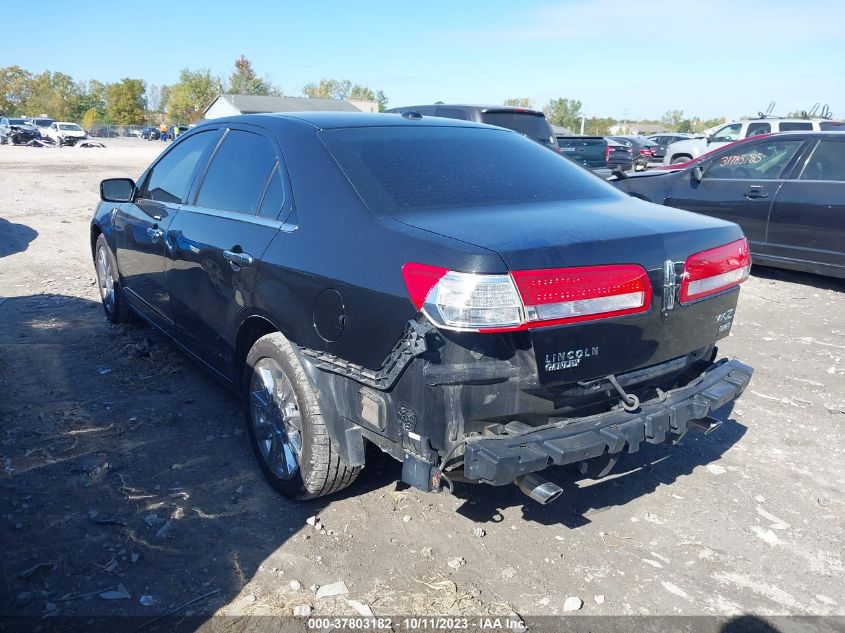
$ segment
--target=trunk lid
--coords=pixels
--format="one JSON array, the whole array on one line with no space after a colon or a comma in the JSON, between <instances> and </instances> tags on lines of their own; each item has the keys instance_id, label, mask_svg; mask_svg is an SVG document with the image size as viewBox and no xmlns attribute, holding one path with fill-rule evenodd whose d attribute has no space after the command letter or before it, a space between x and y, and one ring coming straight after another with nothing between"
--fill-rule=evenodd
<instances>
[{"instance_id":1,"label":"trunk lid","mask_svg":"<svg viewBox=\"0 0 845 633\"><path fill-rule=\"evenodd\" d=\"M656 364L706 348L728 334L738 295L736 288L683 307L676 300L672 309L664 309L664 285L679 281L685 259L692 254L742 238L742 232L736 225L704 216L655 205L631 198L610 198L498 207L401 213L396 219L413 226L498 252L509 271L614 264L640 264L647 271L652 288L652 303L647 313L530 329L529 333L537 365L539 382L545 386L588 380ZM666 260L674 261L676 274L665 275Z\"/></svg>"}]
</instances>

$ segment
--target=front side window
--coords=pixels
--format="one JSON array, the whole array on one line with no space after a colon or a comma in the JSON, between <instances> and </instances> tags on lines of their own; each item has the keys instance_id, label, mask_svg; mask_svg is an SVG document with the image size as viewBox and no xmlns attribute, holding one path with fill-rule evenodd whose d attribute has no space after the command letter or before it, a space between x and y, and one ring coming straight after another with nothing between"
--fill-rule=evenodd
<instances>
[{"instance_id":1,"label":"front side window","mask_svg":"<svg viewBox=\"0 0 845 633\"><path fill-rule=\"evenodd\" d=\"M209 147L217 139L217 134L210 130L198 133L185 139L176 145L154 166L145 186L142 198L168 203L179 204L183 202L187 196L199 161Z\"/></svg>"},{"instance_id":2,"label":"front side window","mask_svg":"<svg viewBox=\"0 0 845 633\"><path fill-rule=\"evenodd\" d=\"M255 215L269 177L276 164L276 152L268 139L258 134L237 130L230 130L213 158L202 183L196 203L197 206L224 211Z\"/></svg>"},{"instance_id":3,"label":"front side window","mask_svg":"<svg viewBox=\"0 0 845 633\"><path fill-rule=\"evenodd\" d=\"M743 144L714 158L710 163L704 175L705 179L748 179L759 180L776 179L780 177L789 162L802 144L802 140L791 140L787 141L773 141L754 144L750 146Z\"/></svg>"},{"instance_id":4,"label":"front side window","mask_svg":"<svg viewBox=\"0 0 845 633\"><path fill-rule=\"evenodd\" d=\"M845 141L832 141L822 140L817 146L800 177L801 180L821 180L845 182Z\"/></svg>"},{"instance_id":5,"label":"front side window","mask_svg":"<svg viewBox=\"0 0 845 633\"><path fill-rule=\"evenodd\" d=\"M739 139L742 126L741 122L724 126L716 131L711 138L711 142L732 142Z\"/></svg>"}]
</instances>

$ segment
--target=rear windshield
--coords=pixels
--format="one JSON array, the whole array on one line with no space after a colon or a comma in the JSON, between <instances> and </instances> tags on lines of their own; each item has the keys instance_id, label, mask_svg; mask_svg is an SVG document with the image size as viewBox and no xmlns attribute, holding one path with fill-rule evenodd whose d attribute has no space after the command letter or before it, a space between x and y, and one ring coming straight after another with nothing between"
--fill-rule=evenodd
<instances>
[{"instance_id":1,"label":"rear windshield","mask_svg":"<svg viewBox=\"0 0 845 633\"><path fill-rule=\"evenodd\" d=\"M42 127L49 127L54 121L51 119L35 119L34 122L37 126Z\"/></svg>"},{"instance_id":2,"label":"rear windshield","mask_svg":"<svg viewBox=\"0 0 845 633\"><path fill-rule=\"evenodd\" d=\"M454 208L615 197L619 195L613 187L560 155L510 132L478 128L448 127L400 127L348 128L322 131L321 138L369 210L389 213Z\"/></svg>"},{"instance_id":3,"label":"rear windshield","mask_svg":"<svg viewBox=\"0 0 845 633\"><path fill-rule=\"evenodd\" d=\"M82 131L81 127L79 125L73 124L59 124L59 129L69 131Z\"/></svg>"},{"instance_id":4,"label":"rear windshield","mask_svg":"<svg viewBox=\"0 0 845 633\"><path fill-rule=\"evenodd\" d=\"M505 112L486 112L482 114L482 122L491 125L502 127L513 130L531 139L548 144L554 144L552 132L547 120L543 116L526 112L517 112L507 111Z\"/></svg>"},{"instance_id":5,"label":"rear windshield","mask_svg":"<svg viewBox=\"0 0 845 633\"><path fill-rule=\"evenodd\" d=\"M15 118L13 119L9 119L8 122L11 125L21 125L26 123L24 119L19 118Z\"/></svg>"}]
</instances>

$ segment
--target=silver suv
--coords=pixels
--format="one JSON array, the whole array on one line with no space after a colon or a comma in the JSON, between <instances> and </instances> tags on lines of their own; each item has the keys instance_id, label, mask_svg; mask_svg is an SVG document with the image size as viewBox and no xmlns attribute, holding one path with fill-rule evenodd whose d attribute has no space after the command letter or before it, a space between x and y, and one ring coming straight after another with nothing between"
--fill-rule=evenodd
<instances>
[{"instance_id":1,"label":"silver suv","mask_svg":"<svg viewBox=\"0 0 845 633\"><path fill-rule=\"evenodd\" d=\"M740 139L762 134L793 131L824 131L832 129L841 129L841 123L824 119L770 118L744 120L723 125L707 136L702 138L693 138L679 141L669 145L663 158L663 164L668 165L688 161Z\"/></svg>"}]
</instances>

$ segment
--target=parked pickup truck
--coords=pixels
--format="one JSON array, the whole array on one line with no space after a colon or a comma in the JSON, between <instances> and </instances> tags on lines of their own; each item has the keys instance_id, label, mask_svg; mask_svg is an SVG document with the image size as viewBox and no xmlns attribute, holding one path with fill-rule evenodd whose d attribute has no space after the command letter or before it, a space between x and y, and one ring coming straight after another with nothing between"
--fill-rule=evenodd
<instances>
[{"instance_id":1,"label":"parked pickup truck","mask_svg":"<svg viewBox=\"0 0 845 633\"><path fill-rule=\"evenodd\" d=\"M619 457L646 444L676 444L690 429L709 433L721 424L714 411L732 403L749 384L753 370L739 361L720 357L715 344L730 334L741 284L751 266L747 242L737 224L639 201L516 132L473 122L408 114L315 112L227 117L204 122L179 136L138 179L105 179L90 228L90 245L105 316L117 323L135 314L152 323L242 398L249 440L265 478L278 492L298 500L331 494L349 485L365 466L368 442L402 462L402 480L427 492L452 487L458 480L499 486L514 483L532 499L547 504L563 491L539 473L551 465L574 465L587 476L606 475Z\"/></svg>"},{"instance_id":2,"label":"parked pickup truck","mask_svg":"<svg viewBox=\"0 0 845 633\"><path fill-rule=\"evenodd\" d=\"M842 123L825 119L801 119L766 117L768 118L745 120L731 123L721 126L705 137L686 139L672 143L667 147L663 160L664 165L683 163L743 138L764 134L793 131L832 131L841 130Z\"/></svg>"},{"instance_id":3,"label":"parked pickup truck","mask_svg":"<svg viewBox=\"0 0 845 633\"><path fill-rule=\"evenodd\" d=\"M562 154L595 171L605 172L609 173L618 170L629 170L633 168L632 148L617 141L600 136L568 136L558 135L556 138Z\"/></svg>"}]
</instances>

